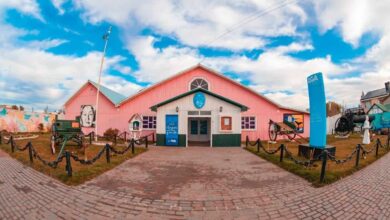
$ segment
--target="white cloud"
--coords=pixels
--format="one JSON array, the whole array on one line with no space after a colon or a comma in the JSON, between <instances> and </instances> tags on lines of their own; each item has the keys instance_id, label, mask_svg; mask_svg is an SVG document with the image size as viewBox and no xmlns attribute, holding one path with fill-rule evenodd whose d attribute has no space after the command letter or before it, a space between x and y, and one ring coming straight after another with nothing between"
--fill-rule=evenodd
<instances>
[{"instance_id":1,"label":"white cloud","mask_svg":"<svg viewBox=\"0 0 390 220\"><path fill-rule=\"evenodd\" d=\"M341 33L345 41L357 46L362 36L366 33L373 31L382 34L387 34L390 30L388 23L390 19L390 1L388 0L381 1L359 0L346 0L342 1L334 0L321 0L317 1L313 1L319 25L324 32L333 28L340 28Z\"/></svg>"},{"instance_id":2,"label":"white cloud","mask_svg":"<svg viewBox=\"0 0 390 220\"><path fill-rule=\"evenodd\" d=\"M58 108L82 85L89 79L97 81L100 61L101 57L101 53L97 52L91 52L82 57L58 55L32 48L15 48L12 50L6 50L0 47L0 68L1 81L13 82L15 84L5 88L1 88L0 94L4 94L7 90L10 96L2 97L9 99L15 98L32 102L35 107L44 108L47 104L51 108ZM102 80L105 84L105 80L111 82L115 81L115 88L122 92L122 94L128 95L137 91L139 86L129 82L120 77L110 76L105 73ZM115 56L106 58L105 68L105 72L113 66L118 64L123 58L119 56ZM10 87L19 87L10 93Z\"/></svg>"},{"instance_id":3,"label":"white cloud","mask_svg":"<svg viewBox=\"0 0 390 220\"><path fill-rule=\"evenodd\" d=\"M63 6L63 4L68 0L52 0L52 2L53 6L57 9L60 15L63 15L65 12L62 6Z\"/></svg>"},{"instance_id":4,"label":"white cloud","mask_svg":"<svg viewBox=\"0 0 390 220\"><path fill-rule=\"evenodd\" d=\"M29 41L25 46L30 48L41 49L39 50L44 50L56 47L63 44L68 42L67 40L61 39L46 39L44 40L37 40Z\"/></svg>"},{"instance_id":5,"label":"white cloud","mask_svg":"<svg viewBox=\"0 0 390 220\"><path fill-rule=\"evenodd\" d=\"M128 47L136 57L140 70L134 73L140 81L152 82L156 82L166 78L171 75L178 72L190 67L194 65L200 61L200 57L195 50L188 48L178 48L173 46L165 48L162 50L157 49L153 47L154 38L150 36L148 37L141 37L137 39L132 39L129 43Z\"/></svg>"},{"instance_id":6,"label":"white cloud","mask_svg":"<svg viewBox=\"0 0 390 220\"><path fill-rule=\"evenodd\" d=\"M40 9L38 4L36 1L32 0L13 0L11 1L3 0L1 1L0 2L0 13L5 10L11 8L17 9L19 11L25 14L27 14L31 15L36 18L42 21L44 21L44 20L40 13Z\"/></svg>"},{"instance_id":7,"label":"white cloud","mask_svg":"<svg viewBox=\"0 0 390 220\"><path fill-rule=\"evenodd\" d=\"M161 34L175 37L184 44L192 46L202 46L219 36L222 33L229 31L233 28L235 31L210 44L205 45L208 46L229 48L234 50L263 47L265 43L261 36L295 35L298 24L305 22L306 15L303 9L295 3L283 5L286 2L265 0L259 1L246 0L242 1L211 1L207 0L191 1L178 1L172 0L166 1L152 0L148 0L140 2L132 2L124 4L119 0L104 0L100 1L86 0L76 0L76 6L84 10L83 15L84 19L90 22L95 23L103 21L108 21L116 24L127 30L134 32L134 29L141 29L149 27ZM263 16L263 12L269 12Z\"/></svg>"}]
</instances>

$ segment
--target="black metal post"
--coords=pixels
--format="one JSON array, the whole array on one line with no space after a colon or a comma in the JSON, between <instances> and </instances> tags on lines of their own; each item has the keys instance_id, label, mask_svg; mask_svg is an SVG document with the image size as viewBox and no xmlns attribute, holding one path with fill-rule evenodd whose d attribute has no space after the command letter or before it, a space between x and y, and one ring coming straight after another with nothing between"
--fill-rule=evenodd
<instances>
[{"instance_id":1,"label":"black metal post","mask_svg":"<svg viewBox=\"0 0 390 220\"><path fill-rule=\"evenodd\" d=\"M152 133L152 142L155 143L155 133Z\"/></svg>"},{"instance_id":2,"label":"black metal post","mask_svg":"<svg viewBox=\"0 0 390 220\"><path fill-rule=\"evenodd\" d=\"M93 136L92 131L89 135L89 143L91 146L92 142L92 134Z\"/></svg>"},{"instance_id":3,"label":"black metal post","mask_svg":"<svg viewBox=\"0 0 390 220\"><path fill-rule=\"evenodd\" d=\"M379 139L377 139L376 144L376 158L378 156L379 146Z\"/></svg>"},{"instance_id":4,"label":"black metal post","mask_svg":"<svg viewBox=\"0 0 390 220\"><path fill-rule=\"evenodd\" d=\"M33 157L32 146L31 142L28 142L28 147L29 155L30 163L33 163Z\"/></svg>"},{"instance_id":5,"label":"black metal post","mask_svg":"<svg viewBox=\"0 0 390 220\"><path fill-rule=\"evenodd\" d=\"M320 182L322 183L324 182L326 169L327 161L328 152L325 148L325 150L323 150L322 154L321 158L322 156L322 164L320 178Z\"/></svg>"},{"instance_id":6,"label":"black metal post","mask_svg":"<svg viewBox=\"0 0 390 220\"><path fill-rule=\"evenodd\" d=\"M147 150L148 147L148 136L146 136L145 139L145 146Z\"/></svg>"},{"instance_id":7,"label":"black metal post","mask_svg":"<svg viewBox=\"0 0 390 220\"><path fill-rule=\"evenodd\" d=\"M108 144L107 143L105 147L106 149L106 159L107 163L110 163L110 145Z\"/></svg>"},{"instance_id":8,"label":"black metal post","mask_svg":"<svg viewBox=\"0 0 390 220\"><path fill-rule=\"evenodd\" d=\"M261 152L260 151L260 139L258 139L257 142L257 153Z\"/></svg>"},{"instance_id":9,"label":"black metal post","mask_svg":"<svg viewBox=\"0 0 390 220\"><path fill-rule=\"evenodd\" d=\"M124 135L124 140L126 143L127 139L127 132L125 130Z\"/></svg>"},{"instance_id":10,"label":"black metal post","mask_svg":"<svg viewBox=\"0 0 390 220\"><path fill-rule=\"evenodd\" d=\"M284 148L285 148L284 144L281 144L280 148L281 146L280 155L280 162L283 162L284 152Z\"/></svg>"},{"instance_id":11,"label":"black metal post","mask_svg":"<svg viewBox=\"0 0 390 220\"><path fill-rule=\"evenodd\" d=\"M15 148L14 143L13 136L10 136L11 150L12 154L13 153L15 152Z\"/></svg>"},{"instance_id":12,"label":"black metal post","mask_svg":"<svg viewBox=\"0 0 390 220\"><path fill-rule=\"evenodd\" d=\"M0 132L0 145L3 144L3 134L4 133Z\"/></svg>"},{"instance_id":13,"label":"black metal post","mask_svg":"<svg viewBox=\"0 0 390 220\"><path fill-rule=\"evenodd\" d=\"M135 142L133 138L131 141L131 144L132 154L135 154L135 143L133 142Z\"/></svg>"},{"instance_id":14,"label":"black metal post","mask_svg":"<svg viewBox=\"0 0 390 220\"><path fill-rule=\"evenodd\" d=\"M359 143L357 146L357 151L356 160L355 167L358 167L360 158L360 154L361 146Z\"/></svg>"},{"instance_id":15,"label":"black metal post","mask_svg":"<svg viewBox=\"0 0 390 220\"><path fill-rule=\"evenodd\" d=\"M117 135L114 135L114 144L117 145Z\"/></svg>"},{"instance_id":16,"label":"black metal post","mask_svg":"<svg viewBox=\"0 0 390 220\"><path fill-rule=\"evenodd\" d=\"M66 161L66 165L65 169L66 167L67 174L68 176L72 176L72 169L71 165L70 152L66 151L65 153Z\"/></svg>"},{"instance_id":17,"label":"black metal post","mask_svg":"<svg viewBox=\"0 0 390 220\"><path fill-rule=\"evenodd\" d=\"M248 148L249 138L247 134L246 139L246 143L245 144L246 148Z\"/></svg>"}]
</instances>

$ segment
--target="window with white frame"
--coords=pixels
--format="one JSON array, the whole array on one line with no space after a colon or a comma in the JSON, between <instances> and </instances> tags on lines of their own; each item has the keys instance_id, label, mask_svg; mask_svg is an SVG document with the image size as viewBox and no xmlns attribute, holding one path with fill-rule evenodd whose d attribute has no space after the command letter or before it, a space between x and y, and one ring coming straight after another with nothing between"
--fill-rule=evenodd
<instances>
[{"instance_id":1,"label":"window with white frame","mask_svg":"<svg viewBox=\"0 0 390 220\"><path fill-rule=\"evenodd\" d=\"M190 85L190 90L195 90L193 89L201 88L207 90L209 90L209 86L207 81L201 78L197 78L193 80Z\"/></svg>"},{"instance_id":2,"label":"window with white frame","mask_svg":"<svg viewBox=\"0 0 390 220\"><path fill-rule=\"evenodd\" d=\"M244 130L256 130L256 117L252 116L244 116L242 117L241 118L241 128Z\"/></svg>"},{"instance_id":3,"label":"window with white frame","mask_svg":"<svg viewBox=\"0 0 390 220\"><path fill-rule=\"evenodd\" d=\"M156 116L143 116L143 128L146 129L156 129Z\"/></svg>"}]
</instances>

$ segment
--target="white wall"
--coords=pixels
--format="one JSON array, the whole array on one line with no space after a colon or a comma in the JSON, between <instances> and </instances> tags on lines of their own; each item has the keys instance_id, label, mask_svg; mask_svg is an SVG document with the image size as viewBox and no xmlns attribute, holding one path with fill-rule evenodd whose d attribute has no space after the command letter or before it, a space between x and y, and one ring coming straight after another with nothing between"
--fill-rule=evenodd
<instances>
[{"instance_id":1,"label":"white wall","mask_svg":"<svg viewBox=\"0 0 390 220\"><path fill-rule=\"evenodd\" d=\"M241 133L241 109L236 106L214 97L207 94L205 94L206 100L204 107L201 109L196 109L193 103L193 98L195 94L192 94L172 102L158 108L157 111L157 118L156 131L159 135L165 133L165 115L170 114L178 114L179 126L179 134L187 134L188 127L188 111L211 111L211 126L211 130L212 134L216 134L233 133L237 134ZM232 116L232 131L226 132L220 131L220 116ZM189 117L210 117L210 116L196 116L190 115ZM221 105L224 111L220 112L220 107ZM179 112L176 112L177 105L179 108Z\"/></svg>"},{"instance_id":2,"label":"white wall","mask_svg":"<svg viewBox=\"0 0 390 220\"><path fill-rule=\"evenodd\" d=\"M327 117L327 134L332 134L332 130L336 129L335 128L335 124L338 118L339 118L343 115L340 114L336 114L338 115L335 115L331 117ZM334 131L333 131L334 133L336 132Z\"/></svg>"}]
</instances>

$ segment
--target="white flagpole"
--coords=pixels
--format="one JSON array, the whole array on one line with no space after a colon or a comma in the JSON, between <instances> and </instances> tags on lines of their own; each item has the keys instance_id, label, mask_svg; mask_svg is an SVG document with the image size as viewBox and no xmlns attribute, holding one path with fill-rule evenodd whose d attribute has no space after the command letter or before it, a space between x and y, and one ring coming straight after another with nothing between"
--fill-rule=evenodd
<instances>
[{"instance_id":1,"label":"white flagpole","mask_svg":"<svg viewBox=\"0 0 390 220\"><path fill-rule=\"evenodd\" d=\"M106 50L109 37L109 36L111 32L112 26L110 26L107 32L103 37L104 41L105 39L105 44L102 56L100 67L98 82L97 91L96 101L96 105L95 110L96 110L95 115L95 141L97 141L98 131L98 110L99 98L100 90L101 78L103 66Z\"/></svg>"}]
</instances>

